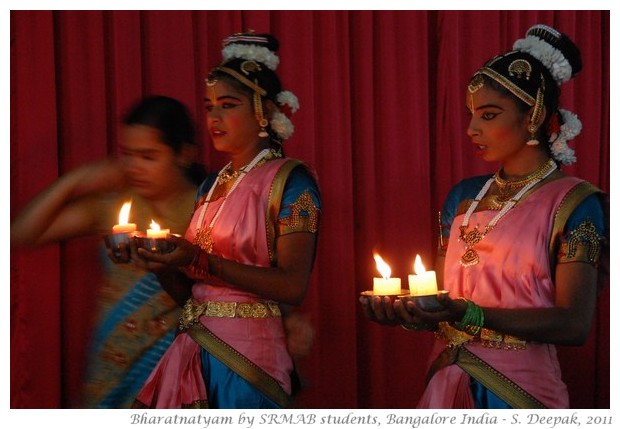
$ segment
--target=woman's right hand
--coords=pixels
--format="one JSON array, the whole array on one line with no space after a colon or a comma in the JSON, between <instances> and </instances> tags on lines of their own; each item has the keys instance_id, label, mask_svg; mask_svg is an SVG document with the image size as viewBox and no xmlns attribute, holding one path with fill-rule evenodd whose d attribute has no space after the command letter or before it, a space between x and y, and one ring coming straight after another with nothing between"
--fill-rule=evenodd
<instances>
[{"instance_id":1,"label":"woman's right hand","mask_svg":"<svg viewBox=\"0 0 620 429\"><path fill-rule=\"evenodd\" d=\"M404 323L394 310L394 301L388 296L383 297L381 296L366 296L362 295L359 299L362 306L362 309L366 317L371 321L384 325L395 326Z\"/></svg>"},{"instance_id":2,"label":"woman's right hand","mask_svg":"<svg viewBox=\"0 0 620 429\"><path fill-rule=\"evenodd\" d=\"M134 240L132 240L131 249L132 260L139 266L146 270L156 272L170 266L178 268L184 268L189 266L200 251L198 246L177 235L169 234L165 240L175 244L175 248L171 252L162 254L151 252L143 248L138 248Z\"/></svg>"}]
</instances>

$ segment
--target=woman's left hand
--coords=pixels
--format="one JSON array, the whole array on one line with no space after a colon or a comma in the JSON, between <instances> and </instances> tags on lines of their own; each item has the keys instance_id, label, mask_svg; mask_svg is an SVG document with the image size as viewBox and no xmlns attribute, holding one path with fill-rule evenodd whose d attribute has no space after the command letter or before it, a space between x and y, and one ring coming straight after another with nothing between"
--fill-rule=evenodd
<instances>
[{"instance_id":1,"label":"woman's left hand","mask_svg":"<svg viewBox=\"0 0 620 429\"><path fill-rule=\"evenodd\" d=\"M461 320L465 313L467 306L466 301L461 299L452 300L447 293L437 294L437 300L444 307L438 311L425 311L416 304L414 300L409 299L401 302L395 305L395 310L400 317L404 317L404 315L408 315L414 320L413 324L421 324L425 326L434 326L441 322L453 322Z\"/></svg>"}]
</instances>

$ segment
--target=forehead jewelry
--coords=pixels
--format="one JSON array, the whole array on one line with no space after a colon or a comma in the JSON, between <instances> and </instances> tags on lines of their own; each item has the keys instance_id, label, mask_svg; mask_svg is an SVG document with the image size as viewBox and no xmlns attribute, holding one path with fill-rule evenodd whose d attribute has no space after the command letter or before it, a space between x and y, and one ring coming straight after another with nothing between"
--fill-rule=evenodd
<instances>
[{"instance_id":1,"label":"forehead jewelry","mask_svg":"<svg viewBox=\"0 0 620 429\"><path fill-rule=\"evenodd\" d=\"M210 79L206 79L207 90L209 91L209 98L210 96L212 102L215 102L216 100L215 86L218 82L218 80L214 78Z\"/></svg>"},{"instance_id":2,"label":"forehead jewelry","mask_svg":"<svg viewBox=\"0 0 620 429\"><path fill-rule=\"evenodd\" d=\"M470 94L473 94L479 90L484 86L484 79L482 74L478 73L471 80L468 86L468 90Z\"/></svg>"},{"instance_id":3,"label":"forehead jewelry","mask_svg":"<svg viewBox=\"0 0 620 429\"><path fill-rule=\"evenodd\" d=\"M476 74L471 80L468 86L468 91L470 95L470 104L469 109L472 114L475 112L473 94L480 90L484 85L484 77L480 74Z\"/></svg>"}]
</instances>

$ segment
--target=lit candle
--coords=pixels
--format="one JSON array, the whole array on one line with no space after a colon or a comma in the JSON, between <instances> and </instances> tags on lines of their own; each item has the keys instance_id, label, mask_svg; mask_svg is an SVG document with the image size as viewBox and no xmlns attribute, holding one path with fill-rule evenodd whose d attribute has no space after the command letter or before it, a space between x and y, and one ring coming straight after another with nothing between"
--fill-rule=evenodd
<instances>
[{"instance_id":1,"label":"lit candle","mask_svg":"<svg viewBox=\"0 0 620 429\"><path fill-rule=\"evenodd\" d=\"M124 203L119 213L119 223L113 226L112 231L114 234L121 233L134 233L136 230L136 223L129 223L129 214L131 206L131 201L129 201Z\"/></svg>"},{"instance_id":2,"label":"lit candle","mask_svg":"<svg viewBox=\"0 0 620 429\"><path fill-rule=\"evenodd\" d=\"M153 219L150 225L150 229L147 229L147 238L154 238L152 239L161 238L166 238L170 231L169 229L161 229L159 225Z\"/></svg>"},{"instance_id":3,"label":"lit candle","mask_svg":"<svg viewBox=\"0 0 620 429\"><path fill-rule=\"evenodd\" d=\"M382 277L373 279L373 293L376 295L399 295L401 292L401 278L390 278L391 270L389 266L378 254L374 254L374 258L376 262L377 268Z\"/></svg>"},{"instance_id":4,"label":"lit candle","mask_svg":"<svg viewBox=\"0 0 620 429\"><path fill-rule=\"evenodd\" d=\"M419 255L416 255L414 266L415 275L410 274L408 277L410 295L415 296L420 296L437 295L437 288L436 275L435 271L426 271Z\"/></svg>"}]
</instances>

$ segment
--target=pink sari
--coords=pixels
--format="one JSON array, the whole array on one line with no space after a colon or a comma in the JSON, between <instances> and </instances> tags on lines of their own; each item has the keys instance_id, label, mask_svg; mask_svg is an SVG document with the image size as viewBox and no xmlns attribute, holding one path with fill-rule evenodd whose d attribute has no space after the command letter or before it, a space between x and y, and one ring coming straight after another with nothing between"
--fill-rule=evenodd
<instances>
[{"instance_id":1,"label":"pink sari","mask_svg":"<svg viewBox=\"0 0 620 429\"><path fill-rule=\"evenodd\" d=\"M250 171L226 200L221 198L208 204L202 223L202 228L209 225L219 206L225 203L213 228L214 252L224 257L244 264L267 267L271 264L271 246L266 229L268 224L268 208L274 177L287 160L279 159L270 161ZM291 391L290 375L293 368L293 362L287 350L284 328L280 317L212 317L203 315L200 319L201 324L276 381L288 395ZM173 408L205 406L208 402L207 391L201 370L200 346L186 333L181 333L177 337L145 384L137 399L140 404L155 408ZM192 298L195 303L208 302L267 303L260 297L225 284L195 283L192 289ZM201 225L197 225L201 209L197 208L186 234L188 240L193 241L196 231Z\"/></svg>"},{"instance_id":2,"label":"pink sari","mask_svg":"<svg viewBox=\"0 0 620 429\"><path fill-rule=\"evenodd\" d=\"M565 197L574 186L583 181L572 177L565 177L547 183L535 190L510 211L505 216L487 236L475 246L481 262L469 267L462 267L459 261L464 251L464 245L459 239L459 230L464 214L458 214L452 223L444 273L444 286L452 297L466 297L482 307L509 308L533 308L550 307L554 305L555 289L549 251L554 217ZM567 388L561 378L561 372L554 345L528 342L523 350L486 347L479 342L470 342L465 347L534 398L549 408L567 408L569 404ZM418 404L418 408L471 408L474 403L469 385L469 376L458 365L449 365L437 371L431 379L423 396ZM470 225L480 225L482 229L496 215L496 211L482 210L471 215ZM445 342L437 340L431 358L434 359L446 346Z\"/></svg>"}]
</instances>

